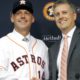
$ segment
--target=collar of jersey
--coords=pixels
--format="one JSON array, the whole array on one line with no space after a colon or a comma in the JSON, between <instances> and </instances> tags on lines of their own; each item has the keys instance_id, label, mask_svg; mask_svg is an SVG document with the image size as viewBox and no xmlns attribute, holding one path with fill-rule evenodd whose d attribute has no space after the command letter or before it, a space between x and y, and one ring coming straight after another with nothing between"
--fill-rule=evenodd
<instances>
[{"instance_id":1,"label":"collar of jersey","mask_svg":"<svg viewBox=\"0 0 80 80\"><path fill-rule=\"evenodd\" d=\"M15 37L19 39L20 40L21 40L25 37L19 33L14 29L12 33L16 36ZM25 36L30 42L30 32L29 34Z\"/></svg>"}]
</instances>

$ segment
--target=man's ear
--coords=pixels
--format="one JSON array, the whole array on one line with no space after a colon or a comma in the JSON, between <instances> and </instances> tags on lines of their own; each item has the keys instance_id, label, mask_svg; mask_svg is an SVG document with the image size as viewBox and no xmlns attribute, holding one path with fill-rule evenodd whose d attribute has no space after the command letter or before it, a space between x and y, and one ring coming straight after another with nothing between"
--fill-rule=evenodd
<instances>
[{"instance_id":1,"label":"man's ear","mask_svg":"<svg viewBox=\"0 0 80 80\"><path fill-rule=\"evenodd\" d=\"M77 13L74 13L74 19L75 21L77 17Z\"/></svg>"},{"instance_id":2,"label":"man's ear","mask_svg":"<svg viewBox=\"0 0 80 80\"><path fill-rule=\"evenodd\" d=\"M35 21L35 17L33 15L32 22L33 24Z\"/></svg>"},{"instance_id":3,"label":"man's ear","mask_svg":"<svg viewBox=\"0 0 80 80\"><path fill-rule=\"evenodd\" d=\"M13 15L14 14L10 13L10 19L12 23L14 22Z\"/></svg>"}]
</instances>

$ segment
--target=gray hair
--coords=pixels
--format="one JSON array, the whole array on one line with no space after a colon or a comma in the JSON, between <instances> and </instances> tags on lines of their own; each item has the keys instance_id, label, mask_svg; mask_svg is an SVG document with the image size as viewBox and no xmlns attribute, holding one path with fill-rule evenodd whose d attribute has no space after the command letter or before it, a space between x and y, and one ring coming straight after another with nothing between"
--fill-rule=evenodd
<instances>
[{"instance_id":1,"label":"gray hair","mask_svg":"<svg viewBox=\"0 0 80 80\"><path fill-rule=\"evenodd\" d=\"M54 6L53 4L53 7L54 11L56 7L61 4L68 4L70 7L72 11L76 13L76 6L74 4L67 1L56 1Z\"/></svg>"}]
</instances>

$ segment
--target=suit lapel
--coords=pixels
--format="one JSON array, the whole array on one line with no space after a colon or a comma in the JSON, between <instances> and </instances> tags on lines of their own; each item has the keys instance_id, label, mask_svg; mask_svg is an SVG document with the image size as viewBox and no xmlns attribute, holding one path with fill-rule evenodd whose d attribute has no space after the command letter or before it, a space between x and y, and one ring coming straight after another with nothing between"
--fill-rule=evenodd
<instances>
[{"instance_id":1,"label":"suit lapel","mask_svg":"<svg viewBox=\"0 0 80 80\"><path fill-rule=\"evenodd\" d=\"M60 39L57 43L56 47L55 48L56 60L59 52L61 40Z\"/></svg>"},{"instance_id":2,"label":"suit lapel","mask_svg":"<svg viewBox=\"0 0 80 80\"><path fill-rule=\"evenodd\" d=\"M58 77L58 73L57 64L57 59L59 51L61 40L60 40L58 41L57 41L53 50L54 54L53 56L53 60L54 64L53 63L54 67L54 69L53 69L55 73L56 70L56 74L54 73L56 76L55 75L56 79Z\"/></svg>"},{"instance_id":3,"label":"suit lapel","mask_svg":"<svg viewBox=\"0 0 80 80\"><path fill-rule=\"evenodd\" d=\"M80 29L78 28L76 28L76 30L74 32L71 43L69 51L68 60L68 62L69 64L69 60L71 56L72 52L75 47L77 41L79 37Z\"/></svg>"},{"instance_id":4,"label":"suit lapel","mask_svg":"<svg viewBox=\"0 0 80 80\"><path fill-rule=\"evenodd\" d=\"M56 72L56 77L55 75L56 79L57 80L58 76L58 71L57 64L57 60L60 47L61 39L57 42L56 48L55 46L56 50L55 48L55 66L56 64L55 68Z\"/></svg>"}]
</instances>

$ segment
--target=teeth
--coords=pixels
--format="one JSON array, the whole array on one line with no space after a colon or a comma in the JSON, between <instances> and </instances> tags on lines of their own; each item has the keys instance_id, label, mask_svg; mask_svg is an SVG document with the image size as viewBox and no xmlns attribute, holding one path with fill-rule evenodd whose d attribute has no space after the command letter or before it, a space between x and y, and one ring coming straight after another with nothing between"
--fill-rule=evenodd
<instances>
[{"instance_id":1,"label":"teeth","mask_svg":"<svg viewBox=\"0 0 80 80\"><path fill-rule=\"evenodd\" d=\"M26 21L21 21L23 23Z\"/></svg>"},{"instance_id":2,"label":"teeth","mask_svg":"<svg viewBox=\"0 0 80 80\"><path fill-rule=\"evenodd\" d=\"M27 21L20 21L18 22L24 23Z\"/></svg>"},{"instance_id":3,"label":"teeth","mask_svg":"<svg viewBox=\"0 0 80 80\"><path fill-rule=\"evenodd\" d=\"M67 21L66 20L64 21L60 21L61 24L63 24Z\"/></svg>"}]
</instances>

